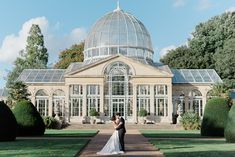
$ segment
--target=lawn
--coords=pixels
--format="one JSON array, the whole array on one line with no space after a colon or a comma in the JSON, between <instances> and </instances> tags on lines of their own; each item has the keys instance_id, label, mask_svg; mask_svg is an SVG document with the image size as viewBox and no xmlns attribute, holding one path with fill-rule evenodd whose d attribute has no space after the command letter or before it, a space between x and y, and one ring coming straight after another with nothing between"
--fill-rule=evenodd
<instances>
[{"instance_id":1,"label":"lawn","mask_svg":"<svg viewBox=\"0 0 235 157\"><path fill-rule=\"evenodd\" d=\"M91 137L95 136L98 132L97 130L46 130L45 135L43 136L50 137Z\"/></svg>"},{"instance_id":2,"label":"lawn","mask_svg":"<svg viewBox=\"0 0 235 157\"><path fill-rule=\"evenodd\" d=\"M198 139L190 140L182 140L170 139L172 140L166 139L163 139L159 140L151 140L150 142L156 146L156 147L161 149L159 150L167 157L235 157L235 144L229 144L224 141L226 140L196 140Z\"/></svg>"},{"instance_id":3,"label":"lawn","mask_svg":"<svg viewBox=\"0 0 235 157\"><path fill-rule=\"evenodd\" d=\"M209 138L205 136L201 136L200 134L200 131L198 130L140 130L140 131L145 137L150 138Z\"/></svg>"},{"instance_id":4,"label":"lawn","mask_svg":"<svg viewBox=\"0 0 235 157\"><path fill-rule=\"evenodd\" d=\"M42 139L34 140L28 139L26 140L17 140L13 142L0 142L0 156L3 157L16 157L14 156L21 157L59 157L57 156L64 157L69 157L74 156L84 148L89 141L88 139L65 139L57 140L59 139L53 140Z\"/></svg>"},{"instance_id":5,"label":"lawn","mask_svg":"<svg viewBox=\"0 0 235 157\"><path fill-rule=\"evenodd\" d=\"M149 141L158 148L159 148L162 153L167 157L235 157L235 144L230 144L226 143L224 138L219 138L217 137L213 139L206 137L200 135L200 131L196 130L140 130L140 131L145 137L150 138L160 138L158 139L153 139ZM183 139L185 138L191 138L189 139Z\"/></svg>"}]
</instances>

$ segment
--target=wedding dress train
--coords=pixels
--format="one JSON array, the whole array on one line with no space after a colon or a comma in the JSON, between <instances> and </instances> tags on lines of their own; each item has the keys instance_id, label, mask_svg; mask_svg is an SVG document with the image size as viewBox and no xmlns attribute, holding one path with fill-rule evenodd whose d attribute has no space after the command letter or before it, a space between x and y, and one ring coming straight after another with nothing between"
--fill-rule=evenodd
<instances>
[{"instance_id":1,"label":"wedding dress train","mask_svg":"<svg viewBox=\"0 0 235 157\"><path fill-rule=\"evenodd\" d=\"M107 155L118 154L125 153L122 151L120 151L120 147L119 138L118 132L116 129L110 138L107 142L105 146L104 146L100 152L97 152L98 155Z\"/></svg>"}]
</instances>

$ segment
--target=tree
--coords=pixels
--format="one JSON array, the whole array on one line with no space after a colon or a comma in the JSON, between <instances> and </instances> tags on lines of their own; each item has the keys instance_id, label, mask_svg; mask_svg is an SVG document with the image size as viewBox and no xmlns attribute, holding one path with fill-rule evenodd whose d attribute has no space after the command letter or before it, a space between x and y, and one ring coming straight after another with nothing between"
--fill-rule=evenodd
<instances>
[{"instance_id":1,"label":"tree","mask_svg":"<svg viewBox=\"0 0 235 157\"><path fill-rule=\"evenodd\" d=\"M214 84L212 90L212 94L211 92L212 96L218 97L221 97L227 99L229 98L230 92L226 85L223 83L216 83L218 84Z\"/></svg>"},{"instance_id":2,"label":"tree","mask_svg":"<svg viewBox=\"0 0 235 157\"><path fill-rule=\"evenodd\" d=\"M45 68L47 67L48 59L48 55L47 50L44 45L44 41L43 36L40 29L38 25L34 24L33 24L29 32L29 35L27 39L26 52L26 59L28 63L30 68Z\"/></svg>"},{"instance_id":3,"label":"tree","mask_svg":"<svg viewBox=\"0 0 235 157\"><path fill-rule=\"evenodd\" d=\"M48 59L48 55L47 50L44 45L44 41L43 36L40 29L38 25L34 24L30 27L29 35L27 38L27 42L26 49L19 52L20 56L18 57L14 63L14 67L12 71L8 74L7 85L8 89L9 87L9 86L15 82L21 73L24 69L34 69L45 68L47 67Z\"/></svg>"},{"instance_id":4,"label":"tree","mask_svg":"<svg viewBox=\"0 0 235 157\"><path fill-rule=\"evenodd\" d=\"M75 62L82 62L84 58L83 54L84 46L84 42L79 43L81 44L76 44L71 46L70 48L65 50L61 52L60 51L59 60L55 65L54 68L62 69L66 69L70 64L70 63Z\"/></svg>"},{"instance_id":5,"label":"tree","mask_svg":"<svg viewBox=\"0 0 235 157\"><path fill-rule=\"evenodd\" d=\"M200 63L198 68L215 68L215 64L214 55L216 53L217 49L222 48L225 42L230 39L235 38L235 27L234 23L235 19L235 14L233 13L224 13L224 14L217 16L214 17L207 21L196 26L195 31L192 33L193 37L189 42L189 47L199 54L199 56L201 56L204 58L201 60L199 60Z\"/></svg>"},{"instance_id":6,"label":"tree","mask_svg":"<svg viewBox=\"0 0 235 157\"><path fill-rule=\"evenodd\" d=\"M30 95L27 90L27 86L22 82L20 81L16 81L18 82L15 82L9 86L8 96L9 95L8 101L10 100L12 102L8 102L8 105L10 106L14 106L17 101L25 100L29 100L28 98Z\"/></svg>"},{"instance_id":7,"label":"tree","mask_svg":"<svg viewBox=\"0 0 235 157\"><path fill-rule=\"evenodd\" d=\"M7 81L6 85L9 91L10 91L8 99L8 102L12 102L14 103L18 98L22 99L26 99L27 97L27 87L21 82L17 82L18 80L19 75L21 74L24 69L34 69L45 68L47 67L48 59L48 55L47 50L44 45L44 41L43 36L40 29L38 25L33 24L31 28L30 27L29 35L27 38L27 42L26 49L19 52L19 56L14 63L14 67L12 71L8 74ZM18 95L17 96L14 94L18 93Z\"/></svg>"},{"instance_id":8,"label":"tree","mask_svg":"<svg viewBox=\"0 0 235 157\"><path fill-rule=\"evenodd\" d=\"M235 82L235 38L226 40L222 48L219 48L216 52L214 56L215 63L215 67L219 75L226 80L226 84L234 84ZM235 87L234 85L231 86ZM232 82L227 82L230 81Z\"/></svg>"},{"instance_id":9,"label":"tree","mask_svg":"<svg viewBox=\"0 0 235 157\"><path fill-rule=\"evenodd\" d=\"M198 68L197 61L199 58L199 56L194 55L196 54L193 50L186 46L181 46L173 50L170 50L160 61L163 63L168 65L172 68L179 68L183 69L192 68Z\"/></svg>"},{"instance_id":10,"label":"tree","mask_svg":"<svg viewBox=\"0 0 235 157\"><path fill-rule=\"evenodd\" d=\"M214 69L220 74L226 85L231 88L235 88L235 80L234 73L235 69L233 68L235 64L234 46L235 32L235 12L231 13L225 13L221 15L214 17L207 21L196 26L195 30L192 34L192 38L188 40L188 47L182 46L176 49L171 51L165 56L161 60L164 64L168 64L169 66L173 68L210 69Z\"/></svg>"}]
</instances>

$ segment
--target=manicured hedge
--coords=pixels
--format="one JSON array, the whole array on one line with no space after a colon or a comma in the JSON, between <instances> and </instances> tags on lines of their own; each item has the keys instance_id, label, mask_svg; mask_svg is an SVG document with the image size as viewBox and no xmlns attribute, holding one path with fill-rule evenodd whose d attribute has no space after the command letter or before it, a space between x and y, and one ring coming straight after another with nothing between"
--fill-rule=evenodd
<instances>
[{"instance_id":1,"label":"manicured hedge","mask_svg":"<svg viewBox=\"0 0 235 157\"><path fill-rule=\"evenodd\" d=\"M227 123L226 125L224 134L227 142L231 143L235 143L235 105L233 105L230 110L228 116Z\"/></svg>"},{"instance_id":2,"label":"manicured hedge","mask_svg":"<svg viewBox=\"0 0 235 157\"><path fill-rule=\"evenodd\" d=\"M39 113L35 107L32 103L26 100L21 100L23 101L18 102L13 110L13 112L16 118L18 125L18 135L21 136L37 136L44 135L45 129L45 125L43 120Z\"/></svg>"},{"instance_id":3,"label":"manicured hedge","mask_svg":"<svg viewBox=\"0 0 235 157\"><path fill-rule=\"evenodd\" d=\"M227 99L223 98L214 98L210 100L206 103L204 114L201 127L201 135L204 136L224 136L224 130L227 120L228 113L230 108L229 107Z\"/></svg>"},{"instance_id":4,"label":"manicured hedge","mask_svg":"<svg viewBox=\"0 0 235 157\"><path fill-rule=\"evenodd\" d=\"M16 139L17 129L17 123L15 117L9 107L2 101L0 101L0 141L14 141Z\"/></svg>"}]
</instances>

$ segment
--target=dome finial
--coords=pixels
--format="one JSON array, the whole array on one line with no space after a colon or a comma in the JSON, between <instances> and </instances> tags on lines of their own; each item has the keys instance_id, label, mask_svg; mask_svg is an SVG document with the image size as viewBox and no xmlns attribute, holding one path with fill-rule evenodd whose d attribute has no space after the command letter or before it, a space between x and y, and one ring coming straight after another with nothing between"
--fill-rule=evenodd
<instances>
[{"instance_id":1,"label":"dome finial","mask_svg":"<svg viewBox=\"0 0 235 157\"><path fill-rule=\"evenodd\" d=\"M120 11L121 10L120 5L120 4L119 0L117 0L117 8L113 11Z\"/></svg>"}]
</instances>

